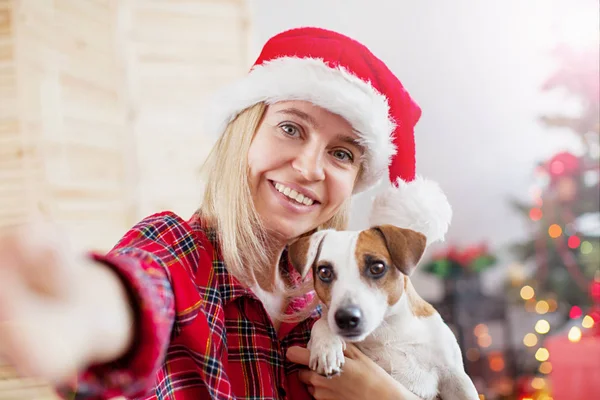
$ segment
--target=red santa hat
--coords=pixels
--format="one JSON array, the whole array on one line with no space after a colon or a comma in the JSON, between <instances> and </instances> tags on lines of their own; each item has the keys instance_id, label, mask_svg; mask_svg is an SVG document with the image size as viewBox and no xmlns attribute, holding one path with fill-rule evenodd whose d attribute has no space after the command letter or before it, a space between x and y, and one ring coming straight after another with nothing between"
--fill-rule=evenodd
<instances>
[{"instance_id":1,"label":"red santa hat","mask_svg":"<svg viewBox=\"0 0 600 400\"><path fill-rule=\"evenodd\" d=\"M389 68L364 45L344 35L324 29L308 27L289 30L276 35L267 41L248 75L218 93L210 103L207 121L209 133L220 135L234 118L245 109L259 102L270 104L287 100L304 100L326 109L345 118L358 133L365 151L362 178L355 184L355 194L375 186L387 174L391 185L375 198L371 215L371 225L387 223L423 232L430 242L443 238L451 218L451 211L445 196L436 184L415 176L415 151L414 128L421 115L421 110Z\"/></svg>"}]
</instances>

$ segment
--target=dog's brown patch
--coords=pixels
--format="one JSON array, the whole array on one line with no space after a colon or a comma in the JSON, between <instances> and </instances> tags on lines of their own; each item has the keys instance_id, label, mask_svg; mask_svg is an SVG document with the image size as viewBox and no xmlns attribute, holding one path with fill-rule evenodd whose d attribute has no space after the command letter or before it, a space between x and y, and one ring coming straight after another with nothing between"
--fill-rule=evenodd
<instances>
[{"instance_id":1,"label":"dog's brown patch","mask_svg":"<svg viewBox=\"0 0 600 400\"><path fill-rule=\"evenodd\" d=\"M394 305L401 297L404 289L401 272L395 267L392 257L384 239L381 234L374 229L370 229L361 232L358 236L355 251L355 256L361 278L369 285L378 287L388 294L388 305ZM369 258L384 261L388 268L387 273L382 277L378 279L371 279L364 273Z\"/></svg>"},{"instance_id":2,"label":"dog's brown patch","mask_svg":"<svg viewBox=\"0 0 600 400\"><path fill-rule=\"evenodd\" d=\"M404 288L409 304L409 306L416 317L427 317L432 315L437 312L434 307L423 299L418 294L414 288L408 276L405 276Z\"/></svg>"},{"instance_id":3,"label":"dog's brown patch","mask_svg":"<svg viewBox=\"0 0 600 400\"><path fill-rule=\"evenodd\" d=\"M319 265L327 264L327 262L321 261L317 263L313 266L313 275L315 292L323 304L324 304L329 308L331 301L331 291L336 278L330 283L325 283L320 280L317 275Z\"/></svg>"}]
</instances>

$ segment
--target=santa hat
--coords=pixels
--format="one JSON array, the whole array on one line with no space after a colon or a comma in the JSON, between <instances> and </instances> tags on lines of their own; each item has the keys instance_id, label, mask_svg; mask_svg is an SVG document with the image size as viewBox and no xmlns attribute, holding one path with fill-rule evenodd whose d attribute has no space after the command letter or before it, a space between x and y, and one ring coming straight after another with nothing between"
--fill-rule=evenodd
<instances>
[{"instance_id":1,"label":"santa hat","mask_svg":"<svg viewBox=\"0 0 600 400\"><path fill-rule=\"evenodd\" d=\"M451 218L451 210L444 195L435 183L421 179L415 179L415 151L414 128L422 112L395 75L367 47L344 35L324 29L308 27L289 30L276 35L267 41L248 75L218 93L210 103L207 119L209 133L220 136L231 121L245 109L259 102L270 104L287 100L304 100L326 109L346 119L358 133L366 152L361 178L355 185L355 194L375 186L388 172L390 187L375 198L371 218L372 225L385 223L413 229L424 233L430 242L443 238Z\"/></svg>"}]
</instances>

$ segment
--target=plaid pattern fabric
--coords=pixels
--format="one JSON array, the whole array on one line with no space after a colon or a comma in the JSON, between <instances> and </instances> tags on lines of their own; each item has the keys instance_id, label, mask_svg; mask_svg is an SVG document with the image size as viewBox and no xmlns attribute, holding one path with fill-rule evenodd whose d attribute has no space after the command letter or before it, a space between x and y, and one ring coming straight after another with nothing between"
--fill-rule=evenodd
<instances>
[{"instance_id":1,"label":"plaid pattern fabric","mask_svg":"<svg viewBox=\"0 0 600 400\"><path fill-rule=\"evenodd\" d=\"M307 346L314 317L297 324L283 323L277 333L258 298L228 273L221 257L215 233L203 230L200 219L195 215L187 222L172 213L165 212L150 216L133 227L107 255L94 255L96 259L112 267L119 275L127 287L136 310L135 342L130 352L121 359L107 365L93 366L81 376L76 389L77 397L105 399L122 395L128 398L192 400L203 399L282 399L299 400L312 398L297 377L298 366L288 362L285 358L286 349L294 345ZM286 261L280 266L293 282L299 282L300 277L289 265L285 256L281 258Z\"/></svg>"}]
</instances>

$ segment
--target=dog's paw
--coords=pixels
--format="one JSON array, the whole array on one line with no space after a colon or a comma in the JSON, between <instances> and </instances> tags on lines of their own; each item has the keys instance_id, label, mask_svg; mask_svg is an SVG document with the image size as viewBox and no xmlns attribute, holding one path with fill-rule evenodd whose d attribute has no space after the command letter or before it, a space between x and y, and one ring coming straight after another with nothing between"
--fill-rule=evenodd
<instances>
[{"instance_id":1,"label":"dog's paw","mask_svg":"<svg viewBox=\"0 0 600 400\"><path fill-rule=\"evenodd\" d=\"M312 338L308 344L308 347L310 351L309 367L319 374L327 377L331 377L340 373L345 361L344 352L346 345L342 339L336 336L328 336L330 337Z\"/></svg>"}]
</instances>

